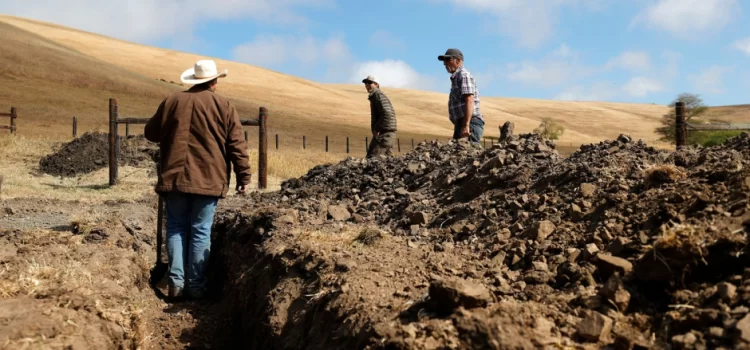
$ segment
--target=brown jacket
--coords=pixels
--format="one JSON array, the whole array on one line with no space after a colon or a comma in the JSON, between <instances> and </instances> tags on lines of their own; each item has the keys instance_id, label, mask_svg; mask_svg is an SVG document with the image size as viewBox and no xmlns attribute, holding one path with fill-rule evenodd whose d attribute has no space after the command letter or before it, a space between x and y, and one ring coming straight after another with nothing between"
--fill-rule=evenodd
<instances>
[{"instance_id":1,"label":"brown jacket","mask_svg":"<svg viewBox=\"0 0 750 350\"><path fill-rule=\"evenodd\" d=\"M234 167L238 185L248 185L251 180L251 168L249 164L246 144L238 115L235 109L228 101L210 90L195 86L186 91L176 92L167 97L159 106L156 112L146 125L144 133L147 140L160 143L161 168L155 191L161 193L174 191L225 198L228 191L227 174L229 160Z\"/></svg>"}]
</instances>

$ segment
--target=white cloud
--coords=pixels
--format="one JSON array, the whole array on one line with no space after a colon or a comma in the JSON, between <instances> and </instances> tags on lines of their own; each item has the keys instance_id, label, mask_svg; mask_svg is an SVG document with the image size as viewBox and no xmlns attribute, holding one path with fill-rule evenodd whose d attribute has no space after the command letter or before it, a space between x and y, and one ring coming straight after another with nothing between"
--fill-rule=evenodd
<instances>
[{"instance_id":1,"label":"white cloud","mask_svg":"<svg viewBox=\"0 0 750 350\"><path fill-rule=\"evenodd\" d=\"M406 45L404 41L398 37L387 31L381 30L376 30L371 36L369 41L370 45L381 48L385 49L406 50Z\"/></svg>"},{"instance_id":2,"label":"white cloud","mask_svg":"<svg viewBox=\"0 0 750 350\"><path fill-rule=\"evenodd\" d=\"M490 14L493 18L485 23L488 29L499 32L517 41L519 45L529 48L536 48L553 36L559 21L560 12L567 7L583 8L589 10L595 10L605 6L605 2L600 0L442 0L451 2L460 9L472 10L481 14ZM431 0L436 3L441 0Z\"/></svg>"},{"instance_id":3,"label":"white cloud","mask_svg":"<svg viewBox=\"0 0 750 350\"><path fill-rule=\"evenodd\" d=\"M294 72L306 78L329 82L360 84L362 79L370 74L378 76L382 87L396 88L434 89L436 85L433 77L419 73L404 61L392 59L360 62L355 59L344 40L338 37L331 37L327 39L319 39L308 35L302 36L258 35L253 40L235 47L232 51L232 58L238 61L257 65L262 67L283 69Z\"/></svg>"},{"instance_id":4,"label":"white cloud","mask_svg":"<svg viewBox=\"0 0 750 350\"><path fill-rule=\"evenodd\" d=\"M105 1L93 0L72 0L68 1L50 0L28 0L24 1L0 1L0 13L36 19L64 25L121 39L145 43L165 39L172 39L190 35L195 25L211 20L251 19L270 24L303 24L308 21L296 11L301 7L311 7L332 6L334 0L218 0L211 1L187 0L130 0L113 5Z\"/></svg>"},{"instance_id":5,"label":"white cloud","mask_svg":"<svg viewBox=\"0 0 750 350\"><path fill-rule=\"evenodd\" d=\"M677 52L665 51L654 62L646 51L626 51L601 63L587 63L582 60L583 55L564 43L541 59L508 64L502 77L508 82L521 84L533 88L557 88L562 89L553 98L563 100L591 100L598 101L626 97L645 97L651 94L665 91L668 84L679 77L679 64L681 57ZM622 78L618 75L622 72L633 72L638 76ZM493 77L498 76L497 70L486 73Z\"/></svg>"},{"instance_id":6,"label":"white cloud","mask_svg":"<svg viewBox=\"0 0 750 350\"><path fill-rule=\"evenodd\" d=\"M512 82L520 83L527 86L548 88L567 84L590 76L597 70L592 66L587 66L579 62L578 53L563 43L560 47L554 50L547 56L537 61L523 61L519 63L511 63L507 65L507 79Z\"/></svg>"},{"instance_id":7,"label":"white cloud","mask_svg":"<svg viewBox=\"0 0 750 350\"><path fill-rule=\"evenodd\" d=\"M700 93L704 93L719 94L725 92L723 81L724 75L734 71L734 67L713 65L702 72L688 76L688 80L692 83L695 89Z\"/></svg>"},{"instance_id":8,"label":"white cloud","mask_svg":"<svg viewBox=\"0 0 750 350\"><path fill-rule=\"evenodd\" d=\"M660 81L651 78L643 77L632 77L623 87L623 91L627 94L632 97L646 97L651 93L664 91L665 87Z\"/></svg>"},{"instance_id":9,"label":"white cloud","mask_svg":"<svg viewBox=\"0 0 750 350\"><path fill-rule=\"evenodd\" d=\"M677 37L687 39L694 38L702 34L718 31L735 19L740 10L740 4L738 0L660 0L654 1L631 21L631 27L643 26L666 31Z\"/></svg>"},{"instance_id":10,"label":"white cloud","mask_svg":"<svg viewBox=\"0 0 750 350\"><path fill-rule=\"evenodd\" d=\"M373 75L377 76L382 87L403 88L408 88L430 90L435 88L436 79L418 72L405 62L401 60L394 60L389 59L380 61L370 61L358 63L354 67L352 76L350 77L349 82L359 84L363 78L369 75Z\"/></svg>"},{"instance_id":11,"label":"white cloud","mask_svg":"<svg viewBox=\"0 0 750 350\"><path fill-rule=\"evenodd\" d=\"M605 66L607 69L618 68L634 71L647 71L651 68L650 55L646 52L637 52L630 51L621 53L620 55L609 60Z\"/></svg>"},{"instance_id":12,"label":"white cloud","mask_svg":"<svg viewBox=\"0 0 750 350\"><path fill-rule=\"evenodd\" d=\"M741 39L734 42L732 46L733 48L742 52L750 56L750 37L742 39Z\"/></svg>"},{"instance_id":13,"label":"white cloud","mask_svg":"<svg viewBox=\"0 0 750 350\"><path fill-rule=\"evenodd\" d=\"M232 58L237 61L256 65L268 68L281 66L290 62L306 65L321 63L330 64L346 63L351 60L351 55L347 46L342 38L334 37L324 40L318 39L308 35L304 36L258 35L251 41L236 46L232 51Z\"/></svg>"},{"instance_id":14,"label":"white cloud","mask_svg":"<svg viewBox=\"0 0 750 350\"><path fill-rule=\"evenodd\" d=\"M613 84L609 82L595 82L588 87L581 85L575 85L565 90L554 97L554 99L572 101L606 101L615 98L619 93L617 87Z\"/></svg>"}]
</instances>

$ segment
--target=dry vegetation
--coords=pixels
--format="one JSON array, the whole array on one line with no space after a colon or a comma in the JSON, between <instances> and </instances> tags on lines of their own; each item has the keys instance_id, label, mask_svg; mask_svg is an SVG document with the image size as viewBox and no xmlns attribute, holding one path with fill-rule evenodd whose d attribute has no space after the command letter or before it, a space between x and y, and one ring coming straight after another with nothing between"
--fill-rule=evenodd
<instances>
[{"instance_id":1,"label":"dry vegetation","mask_svg":"<svg viewBox=\"0 0 750 350\"><path fill-rule=\"evenodd\" d=\"M12 70L0 68L0 77L13 80L14 84L4 84L0 90L8 99L0 103L20 107L19 130L30 137L40 134L61 138L69 135L72 115L79 115L81 131L105 128L108 98L113 97L119 99L121 115L149 116L167 92L185 88L169 81L177 81L180 73L200 57L196 55L134 44L68 28L9 16L0 16L0 45L15 48L2 52L2 59L17 63ZM229 75L220 86L220 92L233 100L245 117L254 117L260 105L268 107L271 113L270 132L280 134L283 141L300 139L301 135L322 140L326 135L342 144L347 135L353 140L362 139L369 133L369 110L364 89L357 85L329 85L316 83L249 65L218 59L217 64L230 70ZM594 142L624 133L646 140L657 140L653 131L667 108L661 105L596 102L550 101L530 99L484 97L482 105L487 119L486 136L497 136L499 126L507 120L515 122L517 132L531 132L543 117L553 117L560 120L567 132L558 142L569 145ZM445 114L446 94L384 87L395 105L399 118L400 135L403 139L446 138L451 134L451 126ZM289 143L298 147L302 142ZM68 72L59 76L58 70Z\"/></svg>"}]
</instances>

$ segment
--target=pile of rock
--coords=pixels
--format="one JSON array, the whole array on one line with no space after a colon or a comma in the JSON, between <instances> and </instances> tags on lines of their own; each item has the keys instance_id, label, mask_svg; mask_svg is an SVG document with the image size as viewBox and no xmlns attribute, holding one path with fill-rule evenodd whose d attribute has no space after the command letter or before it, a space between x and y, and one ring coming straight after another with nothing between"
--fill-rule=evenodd
<instances>
[{"instance_id":1,"label":"pile of rock","mask_svg":"<svg viewBox=\"0 0 750 350\"><path fill-rule=\"evenodd\" d=\"M552 143L534 134L523 134L484 150L454 144L424 143L406 156L366 160L349 158L337 164L314 167L306 176L284 182L279 193L265 194L248 202L248 206L269 205L291 211L290 217L304 225L324 225L336 222L375 223L393 234L431 245L435 251L445 250L447 244L471 248L479 268L475 276L494 296L515 300L539 300L556 296L569 300L571 305L555 305L580 319L563 334L587 342L611 342L622 348L646 347L667 344L685 348L724 347L750 341L750 265L747 236L750 223L750 136L744 134L712 148L688 148L675 152L661 151L626 136L582 147L568 158L559 157ZM488 299L484 287L462 288L447 280L430 285L430 293L445 305L482 307ZM658 340L643 336L653 332Z\"/></svg>"}]
</instances>

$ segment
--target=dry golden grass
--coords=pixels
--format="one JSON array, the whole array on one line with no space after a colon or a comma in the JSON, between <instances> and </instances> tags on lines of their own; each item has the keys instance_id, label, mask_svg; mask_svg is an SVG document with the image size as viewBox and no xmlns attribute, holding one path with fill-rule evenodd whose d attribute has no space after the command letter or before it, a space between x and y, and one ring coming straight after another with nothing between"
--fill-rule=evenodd
<instances>
[{"instance_id":1,"label":"dry golden grass","mask_svg":"<svg viewBox=\"0 0 750 350\"><path fill-rule=\"evenodd\" d=\"M647 182L653 185L676 182L687 178L687 174L685 170L672 164L663 164L661 165L654 165L644 170L644 174Z\"/></svg>"},{"instance_id":2,"label":"dry golden grass","mask_svg":"<svg viewBox=\"0 0 750 350\"><path fill-rule=\"evenodd\" d=\"M750 104L746 104L744 105L738 105L722 106L710 107L707 113L701 116L701 119L712 121L718 121L734 123L746 123L750 122Z\"/></svg>"},{"instance_id":3,"label":"dry golden grass","mask_svg":"<svg viewBox=\"0 0 750 350\"><path fill-rule=\"evenodd\" d=\"M6 97L0 98L0 109L13 104L20 108L19 129L22 134L32 137L43 135L66 136L70 134L70 124L73 114L81 117L81 130L103 129L106 125L108 97L119 98L121 116L150 116L166 93L185 88L168 82L177 81L180 73L201 56L140 45L60 26L9 16L0 16L0 45L14 50L4 50L2 58L15 63L12 70L0 71L0 78L14 81L0 90ZM244 117L255 117L259 106L268 106L271 116L269 126L271 135L279 133L284 140L300 139L303 134L312 139L322 140L326 134L341 143L347 135L357 141L369 135L369 108L364 87L357 85L320 84L250 65L216 59L218 66L229 68L229 76L221 80L219 92L233 100ZM559 143L574 146L617 137L621 132L648 141L657 140L654 130L667 107L657 105L598 102L569 102L514 98L483 97L482 107L487 120L485 136L498 136L500 124L508 120L515 122L517 133L529 132L538 125L542 117L554 117L567 128ZM392 89L385 86L384 90L392 100L397 111L400 137L404 140L419 139L449 138L453 128L447 118L446 94L404 89ZM58 76L55 66L69 72ZM24 75L16 74L17 66L23 66ZM13 45L20 42L29 43L25 45Z\"/></svg>"},{"instance_id":4,"label":"dry golden grass","mask_svg":"<svg viewBox=\"0 0 750 350\"><path fill-rule=\"evenodd\" d=\"M3 134L0 138L0 173L4 178L0 198L4 199L19 198L39 198L69 200L78 200L82 203L93 202L101 202L107 200L117 200L134 201L147 194L155 183L155 178L148 178L148 170L129 167L120 167L119 185L112 187L108 186L108 169L101 169L92 173L77 177L69 178L57 177L40 173L38 163L41 157L52 152L53 141L41 139L31 139L21 136L11 137Z\"/></svg>"},{"instance_id":5,"label":"dry golden grass","mask_svg":"<svg viewBox=\"0 0 750 350\"><path fill-rule=\"evenodd\" d=\"M705 233L704 229L692 225L676 224L674 225L665 225L661 227L661 234L654 243L654 251L656 254L660 250L672 249L689 254L694 254L701 257L706 249L704 237Z\"/></svg>"},{"instance_id":6,"label":"dry golden grass","mask_svg":"<svg viewBox=\"0 0 750 350\"><path fill-rule=\"evenodd\" d=\"M29 138L22 136L7 135L0 135L0 175L4 177L0 199L23 198L38 198L68 200L77 200L83 203L97 203L109 200L124 201L134 201L152 193L156 178L149 175L149 169L124 166L119 167L118 185L112 187L108 186L109 173L107 168L100 169L91 173L71 178L57 177L41 173L39 169L39 159L52 152L56 141L38 138ZM319 164L339 162L348 156L364 156L364 151L347 155L341 152L329 153L314 150L270 149L268 156L268 166L267 191L277 190L284 179L302 176L311 168ZM258 188L258 153L256 148L252 148L248 150L250 161L254 174L251 188ZM231 188L235 186L235 177L232 175ZM88 213L84 217L91 221L92 215Z\"/></svg>"}]
</instances>

